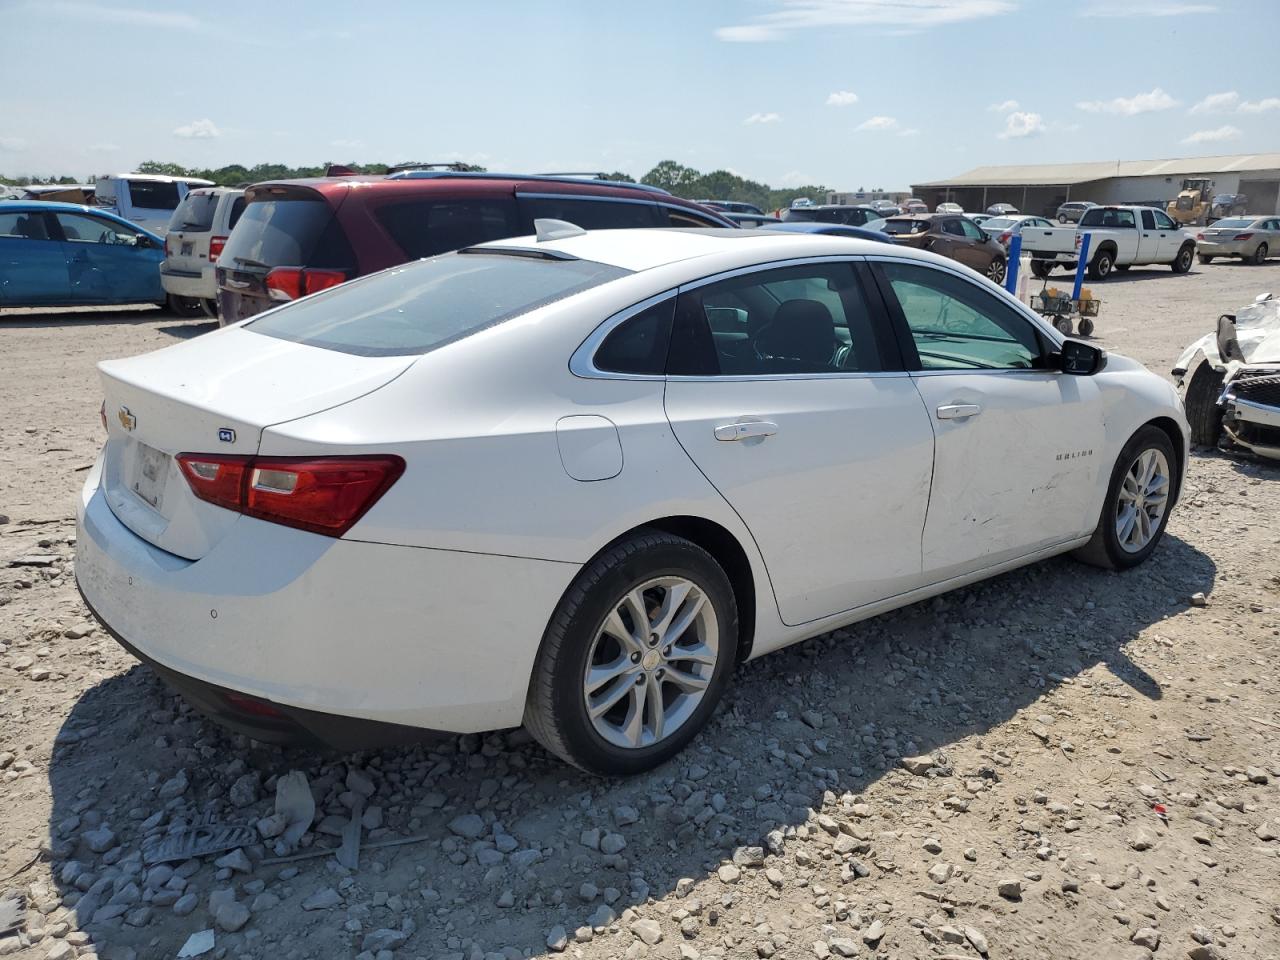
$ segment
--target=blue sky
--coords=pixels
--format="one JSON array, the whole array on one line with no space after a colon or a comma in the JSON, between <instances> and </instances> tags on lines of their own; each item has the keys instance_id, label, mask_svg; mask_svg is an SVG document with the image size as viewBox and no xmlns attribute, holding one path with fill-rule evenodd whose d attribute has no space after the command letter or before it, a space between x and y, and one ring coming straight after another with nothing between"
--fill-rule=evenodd
<instances>
[{"instance_id":1,"label":"blue sky","mask_svg":"<svg viewBox=\"0 0 1280 960\"><path fill-rule=\"evenodd\" d=\"M666 157L703 170L724 168L777 185L819 182L842 189L904 186L992 163L1152 158L1280 150L1280 0L655 0L645 5L557 0L442 2L179 3L0 0L0 172L83 175L127 170L146 158L196 165L460 159L507 171L620 169L638 176Z\"/></svg>"}]
</instances>

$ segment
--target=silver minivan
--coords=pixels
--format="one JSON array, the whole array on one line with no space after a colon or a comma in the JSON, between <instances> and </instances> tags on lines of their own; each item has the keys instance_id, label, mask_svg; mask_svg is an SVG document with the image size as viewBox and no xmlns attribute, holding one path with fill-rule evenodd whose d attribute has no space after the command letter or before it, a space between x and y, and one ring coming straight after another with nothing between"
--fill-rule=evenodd
<instances>
[{"instance_id":1,"label":"silver minivan","mask_svg":"<svg viewBox=\"0 0 1280 960\"><path fill-rule=\"evenodd\" d=\"M96 181L96 204L156 234L162 234L174 211L192 189L214 186L213 182L206 179L135 173L100 175Z\"/></svg>"},{"instance_id":2,"label":"silver minivan","mask_svg":"<svg viewBox=\"0 0 1280 960\"><path fill-rule=\"evenodd\" d=\"M215 265L230 234L246 206L245 190L241 188L210 187L191 190L173 213L165 237L165 258L160 268L162 287L172 296L171 303L180 314L193 317L202 310L211 317L217 317L217 292Z\"/></svg>"}]
</instances>

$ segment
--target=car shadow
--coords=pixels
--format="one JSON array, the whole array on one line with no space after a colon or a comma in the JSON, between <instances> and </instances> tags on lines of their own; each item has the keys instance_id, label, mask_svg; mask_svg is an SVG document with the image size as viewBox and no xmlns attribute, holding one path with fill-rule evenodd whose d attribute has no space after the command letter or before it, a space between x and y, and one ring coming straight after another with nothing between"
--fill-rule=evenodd
<instances>
[{"instance_id":1,"label":"car shadow","mask_svg":"<svg viewBox=\"0 0 1280 960\"><path fill-rule=\"evenodd\" d=\"M298 956L333 956L335 942L362 944L345 930L398 926L412 916L410 955L515 948L527 957L544 954L548 929L580 927L607 897L614 911L671 893L683 877L717 900L725 893L714 872L737 848L804 824L831 796L858 795L897 768L902 756L934 754L941 769L950 745L991 731L1063 684L1081 684L1104 696L1160 700L1161 683L1131 661L1125 650L1141 631L1185 609L1193 592L1211 593L1217 568L1207 555L1169 534L1148 563L1120 574L1056 558L830 633L744 665L710 725L682 755L655 771L624 781L593 779L548 756L521 731L447 737L431 743L340 757L265 746L228 733L191 711L144 666L108 678L75 701L58 736L48 772L52 799L49 848L58 893L104 956L172 956L192 933L212 927L208 894L234 884L242 903L253 903L263 880L282 905L260 910L240 933L216 933L229 957L283 941ZM384 826L366 831L359 871L351 876L330 855L289 865L296 877L264 864L248 874L221 873L208 857L177 885L198 894L193 913L177 917L171 906L176 890L142 907L141 841L178 821L204 815L223 823L251 824L271 811L274 778L295 768L305 772L317 802L317 819L348 816L347 770L358 769L369 778ZM348 909L300 913L303 899L328 886L340 889ZM955 791L963 796L966 780L1007 777L997 756L988 767L954 770ZM449 823L468 813L486 821L479 840L453 836ZM514 837L520 850L502 857L493 848L498 835ZM416 835L427 841L375 849L380 840ZM625 838L601 853L592 830ZM255 788L238 797L228 787L247 775ZM1081 745L1093 763L1108 762L1099 745ZM397 898L400 914L383 913L389 896ZM105 824L114 837L92 833Z\"/></svg>"},{"instance_id":2,"label":"car shadow","mask_svg":"<svg viewBox=\"0 0 1280 960\"><path fill-rule=\"evenodd\" d=\"M162 326L156 329L160 332L181 339L192 339L198 336L215 331L219 328L218 320L201 320Z\"/></svg>"},{"instance_id":3,"label":"car shadow","mask_svg":"<svg viewBox=\"0 0 1280 960\"><path fill-rule=\"evenodd\" d=\"M67 326L132 325L151 323L173 316L166 308L153 305L142 304L113 307L51 308L0 308L0 324L7 328L46 329Z\"/></svg>"}]
</instances>

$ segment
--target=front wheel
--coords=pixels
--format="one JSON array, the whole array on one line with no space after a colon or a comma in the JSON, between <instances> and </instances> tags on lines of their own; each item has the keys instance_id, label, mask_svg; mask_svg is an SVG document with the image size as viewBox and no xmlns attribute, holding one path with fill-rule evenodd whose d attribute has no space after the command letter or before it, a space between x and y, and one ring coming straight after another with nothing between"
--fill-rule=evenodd
<instances>
[{"instance_id":1,"label":"front wheel","mask_svg":"<svg viewBox=\"0 0 1280 960\"><path fill-rule=\"evenodd\" d=\"M1185 412L1190 428L1191 443L1205 447L1216 447L1221 436L1223 413L1218 403L1222 390L1225 377L1224 372L1216 370L1206 360L1196 368L1187 384L1184 399Z\"/></svg>"},{"instance_id":2,"label":"front wheel","mask_svg":"<svg viewBox=\"0 0 1280 960\"><path fill-rule=\"evenodd\" d=\"M997 284L1003 284L1006 275L1007 263L1005 257L997 256L992 259L987 268L986 275L993 282Z\"/></svg>"},{"instance_id":3,"label":"front wheel","mask_svg":"<svg viewBox=\"0 0 1280 960\"><path fill-rule=\"evenodd\" d=\"M1172 271L1176 274L1186 274L1191 268L1194 257L1194 251L1192 246L1188 245L1183 247L1171 265Z\"/></svg>"},{"instance_id":4,"label":"front wheel","mask_svg":"<svg viewBox=\"0 0 1280 960\"><path fill-rule=\"evenodd\" d=\"M707 722L728 683L737 658L738 614L733 590L723 569L705 550L688 540L653 530L617 542L587 564L565 594L546 629L531 678L524 719L528 732L551 752L586 771L601 775L632 775L655 767L678 753Z\"/></svg>"},{"instance_id":5,"label":"front wheel","mask_svg":"<svg viewBox=\"0 0 1280 960\"><path fill-rule=\"evenodd\" d=\"M1268 256L1268 247L1266 243L1260 243L1253 255L1252 260L1253 265L1260 265L1264 264Z\"/></svg>"},{"instance_id":6,"label":"front wheel","mask_svg":"<svg viewBox=\"0 0 1280 960\"><path fill-rule=\"evenodd\" d=\"M1170 439L1162 430L1150 425L1143 427L1126 443L1114 467L1097 527L1089 543L1075 551L1075 556L1085 563L1109 569L1128 569L1146 560L1158 545L1167 524L1174 491L1178 489L1177 459Z\"/></svg>"}]
</instances>

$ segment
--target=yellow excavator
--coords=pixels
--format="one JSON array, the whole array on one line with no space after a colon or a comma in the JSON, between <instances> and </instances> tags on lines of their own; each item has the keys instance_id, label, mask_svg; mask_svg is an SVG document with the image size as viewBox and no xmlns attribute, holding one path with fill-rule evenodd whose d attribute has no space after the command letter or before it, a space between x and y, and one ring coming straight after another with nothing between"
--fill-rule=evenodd
<instances>
[{"instance_id":1,"label":"yellow excavator","mask_svg":"<svg viewBox=\"0 0 1280 960\"><path fill-rule=\"evenodd\" d=\"M1182 180L1181 190L1177 197L1167 203L1167 213L1177 222L1184 225L1205 225L1212 208L1212 198L1215 181L1207 178L1191 178Z\"/></svg>"}]
</instances>

